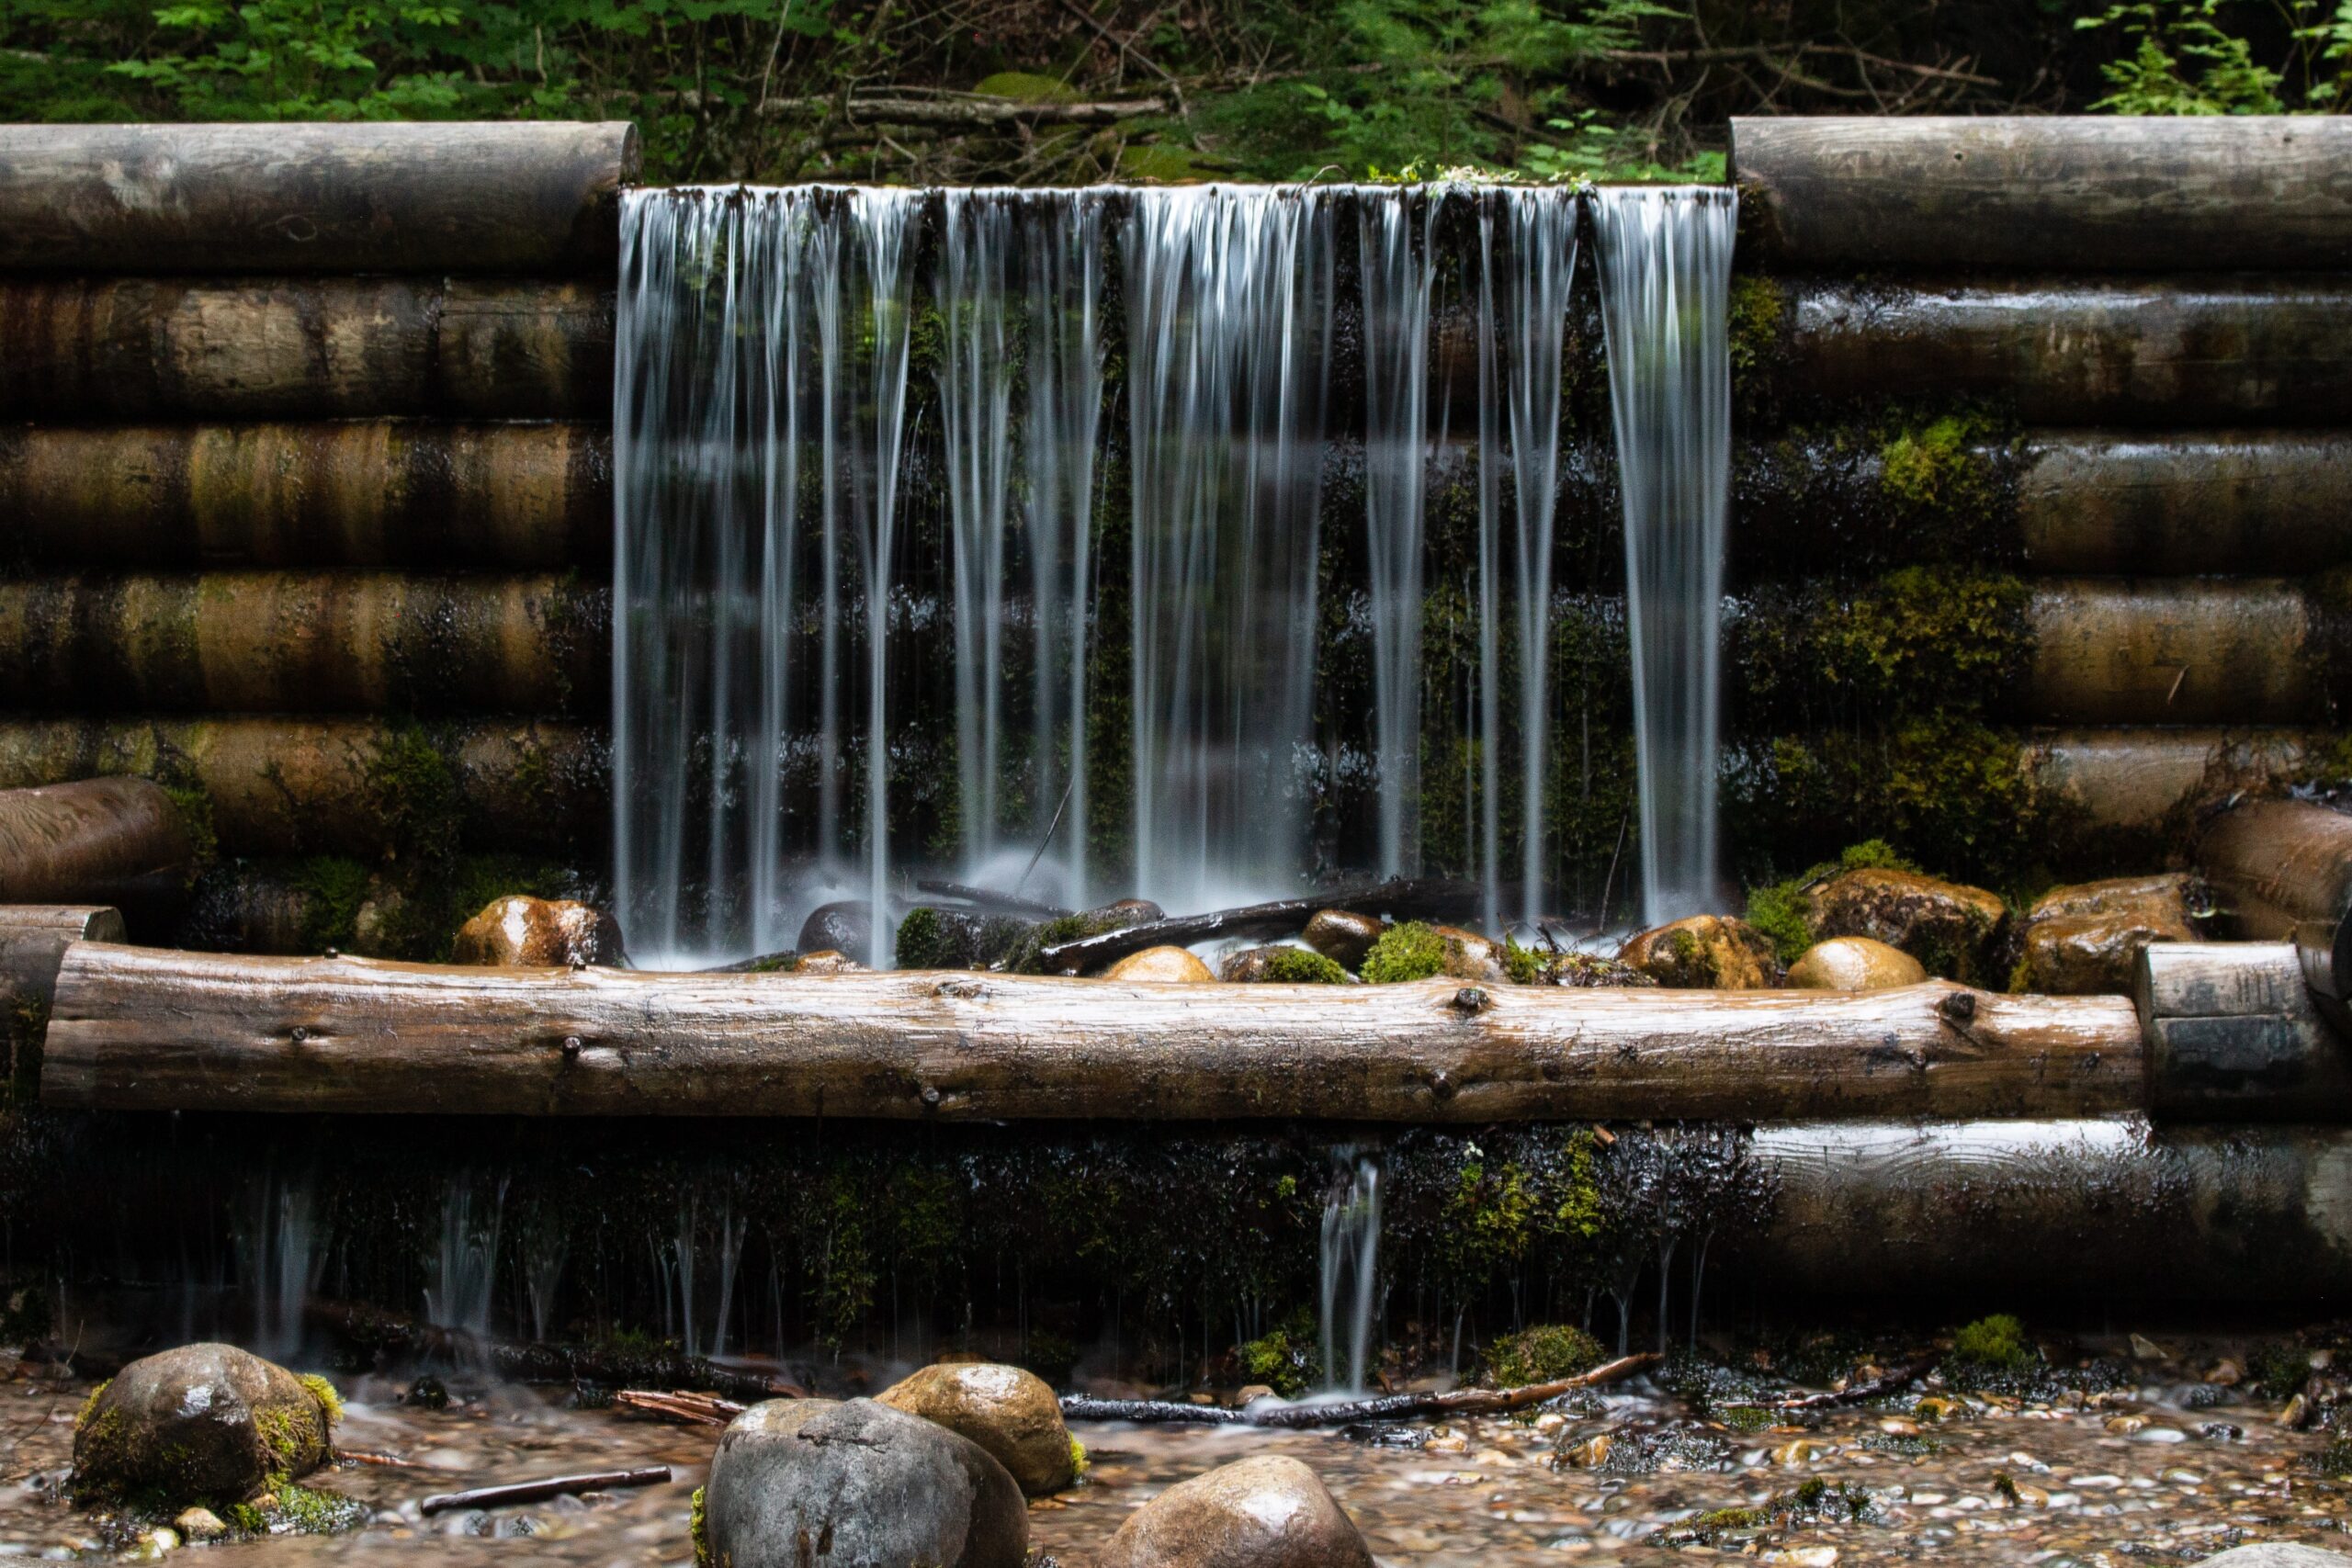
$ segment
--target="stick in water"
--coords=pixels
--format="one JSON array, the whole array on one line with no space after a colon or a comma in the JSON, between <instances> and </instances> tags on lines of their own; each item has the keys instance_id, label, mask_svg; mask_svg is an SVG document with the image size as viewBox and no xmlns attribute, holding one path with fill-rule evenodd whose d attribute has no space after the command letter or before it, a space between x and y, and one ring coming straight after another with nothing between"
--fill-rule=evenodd
<instances>
[{"instance_id":1,"label":"stick in water","mask_svg":"<svg viewBox=\"0 0 2352 1568\"><path fill-rule=\"evenodd\" d=\"M1429 1416L1491 1415L1520 1409L1578 1390L1618 1381L1661 1360L1657 1353L1637 1353L1602 1365L1578 1376L1509 1389L1464 1389L1440 1393L1405 1393L1337 1403L1287 1404L1262 1401L1239 1410L1159 1401L1094 1400L1079 1396L1067 1396L1059 1403L1067 1419L1125 1420L1144 1423L1197 1423L1296 1428Z\"/></svg>"},{"instance_id":2,"label":"stick in water","mask_svg":"<svg viewBox=\"0 0 2352 1568\"><path fill-rule=\"evenodd\" d=\"M673 1478L671 1468L662 1466L644 1469L585 1473L428 1496L420 1503L421 1514L427 1516L453 1510L492 1507L547 1500L560 1495L668 1483Z\"/></svg>"}]
</instances>

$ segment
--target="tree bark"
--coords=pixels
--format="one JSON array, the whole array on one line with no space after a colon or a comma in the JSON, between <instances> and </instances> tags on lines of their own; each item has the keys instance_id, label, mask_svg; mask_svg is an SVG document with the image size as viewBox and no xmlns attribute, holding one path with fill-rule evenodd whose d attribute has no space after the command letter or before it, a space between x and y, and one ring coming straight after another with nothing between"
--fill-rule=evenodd
<instances>
[{"instance_id":1,"label":"tree bark","mask_svg":"<svg viewBox=\"0 0 2352 1568\"><path fill-rule=\"evenodd\" d=\"M2352 126L2323 117L2131 118L2127 117L1736 117L1731 123L1731 172L1741 189L1750 254L1768 265L1794 270L1986 269L2117 271L2342 269L2352 265L2352 189L2341 173L2352 158Z\"/></svg>"},{"instance_id":2,"label":"tree bark","mask_svg":"<svg viewBox=\"0 0 2352 1568\"><path fill-rule=\"evenodd\" d=\"M0 129L0 269L92 273L574 272L612 268L616 259L619 187L638 177L641 162L634 126L553 121L487 123L20 125Z\"/></svg>"},{"instance_id":3,"label":"tree bark","mask_svg":"<svg viewBox=\"0 0 2352 1568\"><path fill-rule=\"evenodd\" d=\"M2137 1019L2122 998L2011 998L1936 983L1873 993L1611 991L1430 982L1374 987L1174 986L917 972L812 976L475 968L189 953L83 942L66 955L49 1032L42 1095L55 1107L545 1115L658 1114L924 1119L1328 1120L1464 1122L1525 1119L2103 1114L2143 1104Z\"/></svg>"},{"instance_id":4,"label":"tree bark","mask_svg":"<svg viewBox=\"0 0 2352 1568\"><path fill-rule=\"evenodd\" d=\"M184 887L194 850L179 808L163 789L142 778L102 777L49 786L0 791L0 904L74 905L150 902Z\"/></svg>"},{"instance_id":5,"label":"tree bark","mask_svg":"<svg viewBox=\"0 0 2352 1568\"><path fill-rule=\"evenodd\" d=\"M2020 716L2032 721L2093 725L2325 723L2328 713L2324 618L2301 584L2280 579L2184 580L2056 579L2034 583L2028 622L2034 644Z\"/></svg>"},{"instance_id":6,"label":"tree bark","mask_svg":"<svg viewBox=\"0 0 2352 1568\"><path fill-rule=\"evenodd\" d=\"M2214 818L2197 841L2196 863L2211 886L2227 931L2245 941L2292 942L2298 951L2304 980L2338 1024L2352 1024L2346 1005L2352 998L2352 818L2311 802L2254 799L2235 806Z\"/></svg>"},{"instance_id":7,"label":"tree bark","mask_svg":"<svg viewBox=\"0 0 2352 1568\"><path fill-rule=\"evenodd\" d=\"M594 423L430 423L384 420L288 423L88 427L40 425L0 431L0 510L13 520L7 552L39 564L122 569L324 567L609 570L612 519L610 434Z\"/></svg>"},{"instance_id":8,"label":"tree bark","mask_svg":"<svg viewBox=\"0 0 2352 1568\"><path fill-rule=\"evenodd\" d=\"M2323 1017L2293 942L2150 943L2136 961L2135 1000L2146 1043L2153 1111L2170 1120L2332 1122L2352 1119L2352 1048Z\"/></svg>"}]
</instances>

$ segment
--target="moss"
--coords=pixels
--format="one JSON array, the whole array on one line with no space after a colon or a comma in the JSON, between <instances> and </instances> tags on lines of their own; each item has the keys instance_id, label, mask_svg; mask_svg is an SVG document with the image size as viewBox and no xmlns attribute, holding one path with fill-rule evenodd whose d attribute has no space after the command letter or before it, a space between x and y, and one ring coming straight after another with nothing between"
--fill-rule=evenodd
<instances>
[{"instance_id":1,"label":"moss","mask_svg":"<svg viewBox=\"0 0 2352 1568\"><path fill-rule=\"evenodd\" d=\"M302 899L299 935L305 951L322 952L352 945L359 912L369 893L370 873L359 863L344 857L322 855L306 859L296 869L291 882Z\"/></svg>"},{"instance_id":2,"label":"moss","mask_svg":"<svg viewBox=\"0 0 2352 1568\"><path fill-rule=\"evenodd\" d=\"M2272 1398L2284 1399L2303 1389L2311 1375L2311 1353L2301 1346L2274 1342L2258 1345L2245 1356L2246 1381L2250 1387Z\"/></svg>"},{"instance_id":3,"label":"moss","mask_svg":"<svg viewBox=\"0 0 2352 1568\"><path fill-rule=\"evenodd\" d=\"M191 847L190 878L218 860L219 843L214 806L209 792L198 784L165 783L160 785L177 811Z\"/></svg>"},{"instance_id":4,"label":"moss","mask_svg":"<svg viewBox=\"0 0 2352 1568\"><path fill-rule=\"evenodd\" d=\"M1266 1384L1284 1398L1295 1398L1310 1391L1321 1379L1316 1324L1303 1307L1289 1317L1283 1326L1239 1347L1239 1362L1249 1382Z\"/></svg>"},{"instance_id":5,"label":"moss","mask_svg":"<svg viewBox=\"0 0 2352 1568\"><path fill-rule=\"evenodd\" d=\"M937 910L922 905L908 911L899 925L896 939L896 964L901 969L932 969L956 966L948 952L944 924Z\"/></svg>"},{"instance_id":6,"label":"moss","mask_svg":"<svg viewBox=\"0 0 2352 1568\"><path fill-rule=\"evenodd\" d=\"M1769 1526L1770 1517L1763 1509L1748 1506L1729 1506L1702 1513L1691 1518L1684 1528L1699 1544L1713 1545L1722 1537L1730 1533L1760 1529Z\"/></svg>"},{"instance_id":7,"label":"moss","mask_svg":"<svg viewBox=\"0 0 2352 1568\"><path fill-rule=\"evenodd\" d=\"M1091 1461L1084 1445L1074 1434L1069 1438L1072 1480L1082 1479L1091 1467Z\"/></svg>"},{"instance_id":8,"label":"moss","mask_svg":"<svg viewBox=\"0 0 2352 1568\"><path fill-rule=\"evenodd\" d=\"M337 1494L311 1489L280 1479L272 1482L277 1503L269 1512L268 1533L277 1534L332 1535L356 1529L369 1517L366 1505Z\"/></svg>"},{"instance_id":9,"label":"moss","mask_svg":"<svg viewBox=\"0 0 2352 1568\"><path fill-rule=\"evenodd\" d=\"M691 1496L689 1531L695 1568L712 1568L713 1558L708 1540L706 1495L707 1488L698 1486Z\"/></svg>"},{"instance_id":10,"label":"moss","mask_svg":"<svg viewBox=\"0 0 2352 1568\"><path fill-rule=\"evenodd\" d=\"M1727 319L1730 366L1734 378L1745 379L1773 368L1781 356L1783 327L1789 313L1789 299L1784 287L1773 277L1744 273L1732 278L1728 299Z\"/></svg>"},{"instance_id":11,"label":"moss","mask_svg":"<svg viewBox=\"0 0 2352 1568\"><path fill-rule=\"evenodd\" d=\"M323 1430L324 1410L320 1410L321 1424L315 1427L306 1413L272 1405L254 1411L254 1426L273 1471L290 1472Z\"/></svg>"},{"instance_id":12,"label":"moss","mask_svg":"<svg viewBox=\"0 0 2352 1568\"><path fill-rule=\"evenodd\" d=\"M1009 98L1034 104L1059 104L1078 101L1079 95L1073 87L1058 79L1030 73L1009 71L995 73L982 79L972 89L977 94Z\"/></svg>"},{"instance_id":13,"label":"moss","mask_svg":"<svg viewBox=\"0 0 2352 1568\"><path fill-rule=\"evenodd\" d=\"M761 957L747 966L746 973L791 973L798 968L799 959L798 953L787 952Z\"/></svg>"},{"instance_id":14,"label":"moss","mask_svg":"<svg viewBox=\"0 0 2352 1568\"><path fill-rule=\"evenodd\" d=\"M1444 940L1426 922L1409 921L1391 926L1374 942L1362 965L1362 977L1369 983L1381 984L1425 979L1442 973L1447 959Z\"/></svg>"},{"instance_id":15,"label":"moss","mask_svg":"<svg viewBox=\"0 0 2352 1568\"><path fill-rule=\"evenodd\" d=\"M1966 410L1943 414L1926 423L1901 430L1884 442L1880 450L1882 491L1900 508L1954 510L1996 505L2000 488L1996 467L1980 447L1996 434L1997 425L1983 413Z\"/></svg>"},{"instance_id":16,"label":"moss","mask_svg":"<svg viewBox=\"0 0 2352 1568\"><path fill-rule=\"evenodd\" d=\"M1508 977L1515 983L1524 985L1539 983L1544 977L1544 965L1536 953L1520 945L1507 933L1504 945L1503 964Z\"/></svg>"},{"instance_id":17,"label":"moss","mask_svg":"<svg viewBox=\"0 0 2352 1568\"><path fill-rule=\"evenodd\" d=\"M2003 1370L2016 1370L2031 1364L2038 1358L2025 1339L2022 1323L2013 1315L1999 1313L1967 1324L1955 1332L1951 1359L1976 1366Z\"/></svg>"},{"instance_id":18,"label":"moss","mask_svg":"<svg viewBox=\"0 0 2352 1568\"><path fill-rule=\"evenodd\" d=\"M256 1536L267 1534L270 1520L261 1508L250 1503L243 1502L227 1506L220 1514L224 1522L240 1534Z\"/></svg>"},{"instance_id":19,"label":"moss","mask_svg":"<svg viewBox=\"0 0 2352 1568\"><path fill-rule=\"evenodd\" d=\"M331 1428L342 1421L345 1410L338 1391L329 1380L319 1374L300 1374L297 1381L317 1400L327 1427Z\"/></svg>"},{"instance_id":20,"label":"moss","mask_svg":"<svg viewBox=\"0 0 2352 1568\"><path fill-rule=\"evenodd\" d=\"M1777 956L1783 965L1793 963L1813 942L1810 905L1805 894L1814 877L1810 874L1753 887L1748 890L1744 919L1771 941Z\"/></svg>"},{"instance_id":21,"label":"moss","mask_svg":"<svg viewBox=\"0 0 2352 1568\"><path fill-rule=\"evenodd\" d=\"M78 1436L89 1423L105 1392L110 1385L111 1380L107 1380L94 1386L78 1411L74 1423L74 1430Z\"/></svg>"},{"instance_id":22,"label":"moss","mask_svg":"<svg viewBox=\"0 0 2352 1568\"><path fill-rule=\"evenodd\" d=\"M458 840L460 800L454 769L420 725L408 720L388 726L378 747L363 766L363 780L372 812L384 833L387 856L445 864L455 857Z\"/></svg>"},{"instance_id":23,"label":"moss","mask_svg":"<svg viewBox=\"0 0 2352 1568\"><path fill-rule=\"evenodd\" d=\"M1344 984L1349 978L1347 970L1325 954L1303 949L1280 947L1267 954L1264 977L1269 982L1295 984Z\"/></svg>"},{"instance_id":24,"label":"moss","mask_svg":"<svg viewBox=\"0 0 2352 1568\"><path fill-rule=\"evenodd\" d=\"M1554 1325L1531 1327L1487 1346L1485 1382L1491 1387L1511 1388L1570 1378L1599 1365L1605 1359L1601 1345L1589 1332L1572 1325Z\"/></svg>"}]
</instances>

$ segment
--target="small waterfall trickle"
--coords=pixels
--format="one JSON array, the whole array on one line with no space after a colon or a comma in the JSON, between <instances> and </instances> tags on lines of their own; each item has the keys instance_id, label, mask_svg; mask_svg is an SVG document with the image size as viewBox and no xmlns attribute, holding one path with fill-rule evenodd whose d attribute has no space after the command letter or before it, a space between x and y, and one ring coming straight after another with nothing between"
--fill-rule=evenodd
<instances>
[{"instance_id":1,"label":"small waterfall trickle","mask_svg":"<svg viewBox=\"0 0 2352 1568\"><path fill-rule=\"evenodd\" d=\"M1362 1393L1372 1365L1372 1330L1378 1301L1377 1257L1381 1224L1381 1168L1376 1159L1343 1148L1334 1155L1345 1185L1336 1181L1325 1207L1320 1232L1320 1347L1327 1390L1341 1393ZM1342 1302L1347 1312L1345 1375L1338 1358Z\"/></svg>"},{"instance_id":2,"label":"small waterfall trickle","mask_svg":"<svg viewBox=\"0 0 2352 1568\"><path fill-rule=\"evenodd\" d=\"M308 1179L282 1180L271 1176L256 1185L247 1227L235 1235L238 1268L251 1303L251 1348L268 1359L284 1361L295 1359L303 1346L306 1307L318 1287L326 1258L321 1247L313 1183Z\"/></svg>"},{"instance_id":3,"label":"small waterfall trickle","mask_svg":"<svg viewBox=\"0 0 2352 1568\"><path fill-rule=\"evenodd\" d=\"M434 1325L486 1339L491 1329L506 1185L503 1179L489 1188L484 1202L472 1178L462 1175L451 1182L444 1196L436 1249L428 1261L430 1281L424 1292L425 1318Z\"/></svg>"},{"instance_id":4,"label":"small waterfall trickle","mask_svg":"<svg viewBox=\"0 0 2352 1568\"><path fill-rule=\"evenodd\" d=\"M1602 187L1594 196L1612 409L1623 489L1639 782L1643 919L1653 925L1718 908L1716 835L1721 602L1729 481L1730 400L1727 308L1737 196L1724 187Z\"/></svg>"}]
</instances>

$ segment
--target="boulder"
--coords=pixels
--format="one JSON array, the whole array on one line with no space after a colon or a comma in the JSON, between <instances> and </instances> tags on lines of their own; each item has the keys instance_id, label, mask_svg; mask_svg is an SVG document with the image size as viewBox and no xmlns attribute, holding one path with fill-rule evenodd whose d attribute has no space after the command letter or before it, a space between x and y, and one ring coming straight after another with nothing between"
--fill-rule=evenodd
<instances>
[{"instance_id":1,"label":"boulder","mask_svg":"<svg viewBox=\"0 0 2352 1568\"><path fill-rule=\"evenodd\" d=\"M2106 880L2055 888L2035 903L2020 933L2020 964L2015 977L2018 989L2054 994L2130 994L2139 951L2152 942L2197 941L2191 915L2192 880L2185 874L2172 874Z\"/></svg>"},{"instance_id":2,"label":"boulder","mask_svg":"<svg viewBox=\"0 0 2352 1568\"><path fill-rule=\"evenodd\" d=\"M1351 971L1361 968L1364 957L1385 928L1385 923L1377 917L1336 909L1325 909L1312 916L1303 931L1303 939L1308 946Z\"/></svg>"},{"instance_id":3,"label":"boulder","mask_svg":"<svg viewBox=\"0 0 2352 1568\"><path fill-rule=\"evenodd\" d=\"M872 920L870 904L865 900L843 900L820 906L806 918L794 945L796 950L805 955L825 951L861 954L872 952Z\"/></svg>"},{"instance_id":4,"label":"boulder","mask_svg":"<svg viewBox=\"0 0 2352 1568\"><path fill-rule=\"evenodd\" d=\"M515 895L495 899L460 928L450 953L454 964L513 967L611 965L626 961L620 927L611 915L582 903Z\"/></svg>"},{"instance_id":5,"label":"boulder","mask_svg":"<svg viewBox=\"0 0 2352 1568\"><path fill-rule=\"evenodd\" d=\"M1066 1489L1077 1479L1076 1450L1052 1389L1034 1373L1007 1364L933 1364L878 1394L879 1403L933 1421L972 1440L1000 1462L1026 1495L1046 1495Z\"/></svg>"},{"instance_id":6,"label":"boulder","mask_svg":"<svg viewBox=\"0 0 2352 1568\"><path fill-rule=\"evenodd\" d=\"M2000 897L1987 890L1890 868L1860 868L1841 873L1810 891L1811 927L1815 941L1842 936L1866 937L1899 948L1919 961L1931 975L1979 986L1994 983L1994 950L2005 924L2006 908Z\"/></svg>"},{"instance_id":7,"label":"boulder","mask_svg":"<svg viewBox=\"0 0 2352 1568\"><path fill-rule=\"evenodd\" d=\"M1374 1559L1359 1530L1309 1467L1294 1458L1268 1455L1223 1465L1168 1489L1131 1515L1095 1558L1096 1568L1373 1568Z\"/></svg>"},{"instance_id":8,"label":"boulder","mask_svg":"<svg viewBox=\"0 0 2352 1568\"><path fill-rule=\"evenodd\" d=\"M1814 944L1788 969L1787 983L1792 987L1855 991L1894 987L1920 983L1928 977L1923 965L1913 956L1886 943L1864 937L1837 937Z\"/></svg>"},{"instance_id":9,"label":"boulder","mask_svg":"<svg viewBox=\"0 0 2352 1568\"><path fill-rule=\"evenodd\" d=\"M970 1440L942 1426L868 1399L852 1401L780 1400L756 1404L734 1419L720 1436L704 1489L698 1556L730 1568L904 1568L916 1562L938 1568L1023 1568L1027 1556L1028 1516L1020 1490L1003 1466Z\"/></svg>"},{"instance_id":10,"label":"boulder","mask_svg":"<svg viewBox=\"0 0 2352 1568\"><path fill-rule=\"evenodd\" d=\"M95 1392L75 1422L74 1445L74 1489L81 1496L114 1496L146 1491L174 1506L241 1502L261 1491L268 1478L307 1475L329 1459L330 1410L314 1388L284 1369L232 1346L202 1342L141 1359Z\"/></svg>"},{"instance_id":11,"label":"boulder","mask_svg":"<svg viewBox=\"0 0 2352 1568\"><path fill-rule=\"evenodd\" d=\"M1776 987L1783 978L1770 938L1743 920L1724 916L1701 914L1637 933L1622 946L1617 958L1663 986L1681 988L1752 989Z\"/></svg>"},{"instance_id":12,"label":"boulder","mask_svg":"<svg viewBox=\"0 0 2352 1568\"><path fill-rule=\"evenodd\" d=\"M839 951L828 949L801 953L791 973L806 976L820 976L869 972L867 966Z\"/></svg>"},{"instance_id":13,"label":"boulder","mask_svg":"<svg viewBox=\"0 0 2352 1568\"><path fill-rule=\"evenodd\" d=\"M1444 975L1450 977L1491 984L1508 981L1504 946L1476 932L1448 925L1435 925L1430 928L1445 945Z\"/></svg>"},{"instance_id":14,"label":"boulder","mask_svg":"<svg viewBox=\"0 0 2352 1568\"><path fill-rule=\"evenodd\" d=\"M901 969L983 969L1012 961L1041 923L1037 920L1003 913L918 905L905 913L896 933L896 964Z\"/></svg>"},{"instance_id":15,"label":"boulder","mask_svg":"<svg viewBox=\"0 0 2352 1568\"><path fill-rule=\"evenodd\" d=\"M1119 960L1103 972L1103 979L1167 983L1213 983L1216 977L1201 958L1180 946L1163 945L1142 950Z\"/></svg>"},{"instance_id":16,"label":"boulder","mask_svg":"<svg viewBox=\"0 0 2352 1568\"><path fill-rule=\"evenodd\" d=\"M1218 969L1218 978L1228 983L1345 984L1351 978L1347 970L1324 953L1287 945L1268 945L1241 949L1223 958Z\"/></svg>"}]
</instances>

